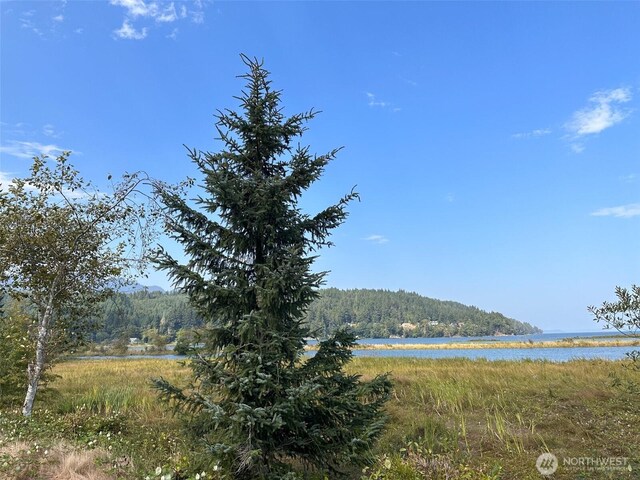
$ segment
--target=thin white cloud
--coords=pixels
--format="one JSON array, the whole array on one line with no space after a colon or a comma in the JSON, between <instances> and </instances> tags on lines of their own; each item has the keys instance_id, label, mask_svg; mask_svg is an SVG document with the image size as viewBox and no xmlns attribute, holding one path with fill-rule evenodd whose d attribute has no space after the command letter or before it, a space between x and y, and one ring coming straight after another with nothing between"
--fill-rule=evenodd
<instances>
[{"instance_id":1,"label":"thin white cloud","mask_svg":"<svg viewBox=\"0 0 640 480\"><path fill-rule=\"evenodd\" d=\"M20 22L21 28L23 28L31 31L39 36L43 36L42 30L36 26L33 19L35 14L35 10L23 11L20 17Z\"/></svg>"},{"instance_id":2,"label":"thin white cloud","mask_svg":"<svg viewBox=\"0 0 640 480\"><path fill-rule=\"evenodd\" d=\"M153 21L156 25L167 24L171 24L179 20L190 18L193 23L204 23L204 7L206 2L198 1L184 2L177 7L174 1L163 1L159 0L155 1L133 0L110 0L110 4L114 6L125 8L125 16L122 27L114 32L117 38L136 39L140 40L147 37L149 24L149 20ZM134 21L143 22L147 20L147 25L141 28L133 23ZM167 36L167 38L174 38L173 32Z\"/></svg>"},{"instance_id":3,"label":"thin white cloud","mask_svg":"<svg viewBox=\"0 0 640 480\"><path fill-rule=\"evenodd\" d=\"M48 9L48 13L43 14L42 9L31 9L20 12L18 19L21 28L32 32L45 40L61 36L61 26L66 22L65 9L67 4L66 0L58 1L52 2L48 2L52 7ZM29 2L23 2L24 5ZM34 4L39 2L30 2ZM20 2L12 2L18 4Z\"/></svg>"},{"instance_id":4,"label":"thin white cloud","mask_svg":"<svg viewBox=\"0 0 640 480\"><path fill-rule=\"evenodd\" d=\"M44 145L37 142L15 141L10 141L4 145L0 145L0 152L14 157L30 159L34 157L43 155L54 156L66 150L56 145Z\"/></svg>"},{"instance_id":5,"label":"thin white cloud","mask_svg":"<svg viewBox=\"0 0 640 480\"><path fill-rule=\"evenodd\" d=\"M389 239L382 235L376 234L374 234L364 238L364 240L369 241L376 244L381 245L389 242Z\"/></svg>"},{"instance_id":6,"label":"thin white cloud","mask_svg":"<svg viewBox=\"0 0 640 480\"><path fill-rule=\"evenodd\" d=\"M173 1L169 6L162 10L155 18L156 21L161 23L172 22L176 21L179 18L174 5Z\"/></svg>"},{"instance_id":7,"label":"thin white cloud","mask_svg":"<svg viewBox=\"0 0 640 480\"><path fill-rule=\"evenodd\" d=\"M452 193L448 193L445 197L445 201L449 203L453 203L455 200L455 195Z\"/></svg>"},{"instance_id":8,"label":"thin white cloud","mask_svg":"<svg viewBox=\"0 0 640 480\"><path fill-rule=\"evenodd\" d=\"M54 125L50 124L47 124L42 127L42 131L44 135L50 137L54 138L58 138L63 134L61 133L56 130Z\"/></svg>"},{"instance_id":9,"label":"thin white cloud","mask_svg":"<svg viewBox=\"0 0 640 480\"><path fill-rule=\"evenodd\" d=\"M178 28L174 28L170 34L165 37L169 38L173 40L176 40L178 35Z\"/></svg>"},{"instance_id":10,"label":"thin white cloud","mask_svg":"<svg viewBox=\"0 0 640 480\"><path fill-rule=\"evenodd\" d=\"M44 40L64 36L64 32L62 32L62 27L66 22L65 9L68 2L65 0L57 0L53 2L11 2L16 5L25 5L31 3L47 3L51 7L26 10L17 12L17 19L21 28L29 31L37 35ZM11 10L3 10L3 15L13 11Z\"/></svg>"},{"instance_id":11,"label":"thin white cloud","mask_svg":"<svg viewBox=\"0 0 640 480\"><path fill-rule=\"evenodd\" d=\"M31 130L29 125L23 122L19 122L14 124L10 124L5 122L1 122L0 126L3 136L23 136L27 134L27 129Z\"/></svg>"},{"instance_id":12,"label":"thin white cloud","mask_svg":"<svg viewBox=\"0 0 640 480\"><path fill-rule=\"evenodd\" d=\"M620 177L620 181L624 183L633 183L637 180L638 176L634 173L630 173L632 174L625 175Z\"/></svg>"},{"instance_id":13,"label":"thin white cloud","mask_svg":"<svg viewBox=\"0 0 640 480\"><path fill-rule=\"evenodd\" d=\"M552 133L552 130L548 128L541 129L535 129L531 131L527 132L523 132L512 134L512 138L520 139L529 138L536 138L548 135Z\"/></svg>"},{"instance_id":14,"label":"thin white cloud","mask_svg":"<svg viewBox=\"0 0 640 480\"><path fill-rule=\"evenodd\" d=\"M125 19L121 28L113 32L116 37L121 39L136 40L141 40L147 37L147 28L145 27L141 30L137 30L131 26L131 24Z\"/></svg>"},{"instance_id":15,"label":"thin white cloud","mask_svg":"<svg viewBox=\"0 0 640 480\"><path fill-rule=\"evenodd\" d=\"M190 14L191 21L196 24L200 24L204 23L204 11L202 10L197 10L195 11L191 11Z\"/></svg>"},{"instance_id":16,"label":"thin white cloud","mask_svg":"<svg viewBox=\"0 0 640 480\"><path fill-rule=\"evenodd\" d=\"M640 203L634 203L620 206L604 208L599 209L591 213L591 216L612 216L618 218L629 218L637 216L640 216Z\"/></svg>"},{"instance_id":17,"label":"thin white cloud","mask_svg":"<svg viewBox=\"0 0 640 480\"><path fill-rule=\"evenodd\" d=\"M366 91L366 95L368 99L368 105L371 107L378 107L383 108L390 107L392 104L388 102L377 100L376 95L372 93Z\"/></svg>"},{"instance_id":18,"label":"thin white cloud","mask_svg":"<svg viewBox=\"0 0 640 480\"><path fill-rule=\"evenodd\" d=\"M574 113L570 121L565 124L566 130L575 138L596 134L621 122L630 114L630 111L621 107L620 105L628 102L632 99L631 88L616 88L618 89L600 91L593 94L589 99L590 105Z\"/></svg>"},{"instance_id":19,"label":"thin white cloud","mask_svg":"<svg viewBox=\"0 0 640 480\"><path fill-rule=\"evenodd\" d=\"M148 5L142 0L111 0L110 4L117 6L122 6L127 10L127 14L135 18L136 17L140 16L144 17L149 16L154 16L157 12L158 7L156 3L152 2Z\"/></svg>"},{"instance_id":20,"label":"thin white cloud","mask_svg":"<svg viewBox=\"0 0 640 480\"><path fill-rule=\"evenodd\" d=\"M585 149L585 148L584 144L580 143L572 143L570 146L571 150L575 153L578 154L582 153Z\"/></svg>"},{"instance_id":21,"label":"thin white cloud","mask_svg":"<svg viewBox=\"0 0 640 480\"><path fill-rule=\"evenodd\" d=\"M413 87L415 87L419 86L419 83L417 81L407 78L405 78L401 77L401 80L405 82L407 84Z\"/></svg>"}]
</instances>

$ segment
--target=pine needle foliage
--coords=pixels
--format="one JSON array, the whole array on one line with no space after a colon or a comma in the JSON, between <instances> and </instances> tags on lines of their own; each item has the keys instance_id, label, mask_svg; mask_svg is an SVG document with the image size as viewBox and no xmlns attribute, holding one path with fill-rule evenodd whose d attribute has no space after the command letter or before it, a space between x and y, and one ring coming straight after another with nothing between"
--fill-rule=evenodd
<instances>
[{"instance_id":1,"label":"pine needle foliage","mask_svg":"<svg viewBox=\"0 0 640 480\"><path fill-rule=\"evenodd\" d=\"M189 150L189 156L203 174L202 192L193 208L180 196L168 191L161 192L168 212L168 233L183 245L188 261L182 265L164 250L158 251L157 265L168 272L177 289L185 293L208 324L201 340L204 346L191 356L193 379L188 389L181 389L162 379L153 380L162 397L188 415L191 432L204 441L212 463L229 478L246 479L283 478L301 466L335 474L348 466L361 465L370 461L370 449L386 423L383 408L392 387L386 375L367 382L342 370L351 357L354 335L341 331L322 343L315 357L304 360L305 339L312 334L304 323L307 307L316 298L325 273L310 270L319 248L331 245L329 233L347 218L346 205L359 196L353 191L316 215L305 214L297 204L303 192L318 179L340 149L321 155L312 155L308 147L294 145L316 114L313 110L285 118L280 105L281 92L274 90L261 61L241 56L250 72L240 77L247 82L240 98L241 114L228 110L217 112L216 128L224 149L217 154Z\"/></svg>"}]
</instances>

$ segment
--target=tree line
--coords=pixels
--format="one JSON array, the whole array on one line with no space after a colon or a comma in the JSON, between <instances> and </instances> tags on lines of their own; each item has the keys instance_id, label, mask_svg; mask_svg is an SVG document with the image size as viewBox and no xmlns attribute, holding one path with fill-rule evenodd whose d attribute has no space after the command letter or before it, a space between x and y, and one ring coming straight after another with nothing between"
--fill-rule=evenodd
<instances>
[{"instance_id":1,"label":"tree line","mask_svg":"<svg viewBox=\"0 0 640 480\"><path fill-rule=\"evenodd\" d=\"M339 328L348 326L361 338L418 337L480 336L491 335L513 335L541 333L540 329L529 324L509 318L498 312L487 312L478 308L451 301L444 301L425 297L413 292L364 289L355 289L343 290L331 288L322 290L320 297L310 305L307 315L307 319L312 329L327 335Z\"/></svg>"},{"instance_id":2,"label":"tree line","mask_svg":"<svg viewBox=\"0 0 640 480\"><path fill-rule=\"evenodd\" d=\"M366 289L347 289L326 288L320 290L320 296L309 305L305 319L314 337L327 338L341 328L347 328L362 338L476 336L499 335L517 335L541 333L540 329L529 324L509 318L498 312L487 312L478 308L451 301L444 301L425 297L413 292ZM174 341L184 332L203 327L203 320L190 305L188 297L182 293L138 291L131 293L119 293L97 306L96 324L100 326L92 335L91 340L97 343L113 342L119 339L136 338L146 342L151 340L152 332L163 337L168 341Z\"/></svg>"}]
</instances>

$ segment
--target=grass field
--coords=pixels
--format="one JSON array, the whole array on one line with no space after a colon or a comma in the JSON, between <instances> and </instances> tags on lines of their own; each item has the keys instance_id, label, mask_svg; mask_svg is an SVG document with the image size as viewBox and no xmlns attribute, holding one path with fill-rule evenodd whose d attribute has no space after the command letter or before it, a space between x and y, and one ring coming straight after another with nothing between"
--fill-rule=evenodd
<instances>
[{"instance_id":1,"label":"grass field","mask_svg":"<svg viewBox=\"0 0 640 480\"><path fill-rule=\"evenodd\" d=\"M541 453L552 452L561 464L551 478L561 479L613 479L640 478L640 400L637 395L613 385L616 378L623 383L635 374L624 367L623 362L580 360L563 363L536 361L498 361L443 359L355 358L349 368L367 377L390 371L396 388L388 405L389 425L377 448L377 463L364 472L352 472L351 479L543 479L534 464ZM39 398L33 418L24 420L16 409L0 411L0 478L23 480L44 478L129 479L158 479L171 473L171 478L193 478L203 470L193 452L198 450L181 434L180 423L157 401L148 379L161 375L179 384L188 378L189 369L174 361L159 359L75 360L60 364L52 372L59 376L50 390ZM86 469L84 477L72 477L72 469ZM616 468L595 466L594 461L614 463ZM204 470L207 478L217 478L218 472Z\"/></svg>"}]
</instances>

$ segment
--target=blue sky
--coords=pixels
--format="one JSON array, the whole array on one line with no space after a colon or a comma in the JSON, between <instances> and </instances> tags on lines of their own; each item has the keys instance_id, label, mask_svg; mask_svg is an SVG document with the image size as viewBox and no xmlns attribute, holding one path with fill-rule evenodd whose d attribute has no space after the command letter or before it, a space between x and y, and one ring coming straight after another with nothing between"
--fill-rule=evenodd
<instances>
[{"instance_id":1,"label":"blue sky","mask_svg":"<svg viewBox=\"0 0 640 480\"><path fill-rule=\"evenodd\" d=\"M334 287L404 289L497 311L548 330L580 331L597 329L585 307L614 299L614 286L640 282L640 2L243 2L114 0L108 1L0 1L1 33L0 182L25 173L34 154L74 150L73 160L84 176L100 184L107 176L140 169L171 183L196 174L182 145L217 152L213 113L222 108L236 108L242 82L235 76L246 72L239 53L263 58L288 114L315 108L324 112L312 122L304 140L317 154L342 145L344 150L302 202L311 211L329 205L356 184L363 201L352 205L348 221L334 233L335 248L323 251L316 268L331 271L326 284ZM162 275L152 272L147 283L169 287Z\"/></svg>"}]
</instances>

